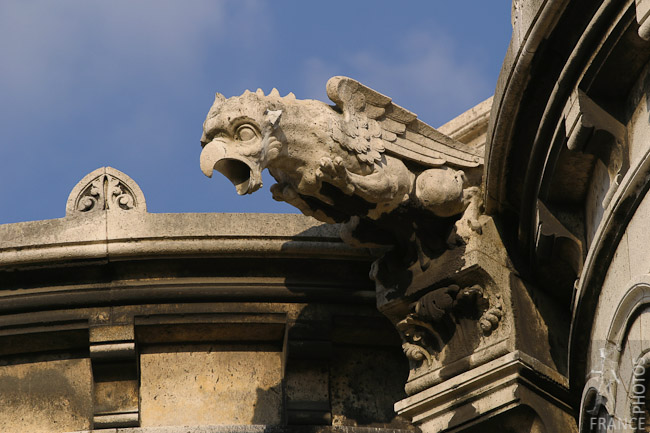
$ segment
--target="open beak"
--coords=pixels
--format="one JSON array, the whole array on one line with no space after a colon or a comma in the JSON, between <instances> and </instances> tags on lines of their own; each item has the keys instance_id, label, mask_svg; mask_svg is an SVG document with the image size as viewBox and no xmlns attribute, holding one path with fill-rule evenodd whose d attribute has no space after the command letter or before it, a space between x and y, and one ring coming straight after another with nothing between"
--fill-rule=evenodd
<instances>
[{"instance_id":1,"label":"open beak","mask_svg":"<svg viewBox=\"0 0 650 433\"><path fill-rule=\"evenodd\" d=\"M211 177L214 170L218 171L229 179L235 187L238 194L243 195L252 193L259 189L262 185L261 176L261 170L254 168L251 163L241 156L229 154L225 141L216 139L205 145L201 153L200 160L201 171L208 177Z\"/></svg>"}]
</instances>

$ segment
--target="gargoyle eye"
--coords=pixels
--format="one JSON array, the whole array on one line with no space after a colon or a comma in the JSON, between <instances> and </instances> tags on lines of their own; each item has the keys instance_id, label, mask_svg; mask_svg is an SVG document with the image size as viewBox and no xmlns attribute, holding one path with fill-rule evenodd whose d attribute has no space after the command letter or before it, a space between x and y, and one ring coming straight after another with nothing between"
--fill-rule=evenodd
<instances>
[{"instance_id":1,"label":"gargoyle eye","mask_svg":"<svg viewBox=\"0 0 650 433\"><path fill-rule=\"evenodd\" d=\"M240 127L239 128L236 135L239 140L244 141L248 141L253 139L257 137L257 135L255 131L252 127L247 125L244 125Z\"/></svg>"}]
</instances>

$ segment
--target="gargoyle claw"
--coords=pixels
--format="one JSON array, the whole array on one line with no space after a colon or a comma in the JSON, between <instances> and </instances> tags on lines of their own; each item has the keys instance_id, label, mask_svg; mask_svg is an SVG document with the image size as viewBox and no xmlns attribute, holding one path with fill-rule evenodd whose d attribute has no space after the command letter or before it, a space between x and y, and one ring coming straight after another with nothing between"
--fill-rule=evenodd
<instances>
[{"instance_id":1,"label":"gargoyle claw","mask_svg":"<svg viewBox=\"0 0 650 433\"><path fill-rule=\"evenodd\" d=\"M319 174L320 177L338 178L347 178L346 168L345 168L343 159L341 157L337 157L333 160L328 157L324 157L319 160L320 165Z\"/></svg>"},{"instance_id":2,"label":"gargoyle claw","mask_svg":"<svg viewBox=\"0 0 650 433\"><path fill-rule=\"evenodd\" d=\"M319 162L319 168L317 173L317 177L322 180L324 180L334 184L342 189L345 194L352 194L355 190L353 183L350 181L347 169L346 169L345 164L342 158L337 156L333 159L326 157L321 158Z\"/></svg>"}]
</instances>

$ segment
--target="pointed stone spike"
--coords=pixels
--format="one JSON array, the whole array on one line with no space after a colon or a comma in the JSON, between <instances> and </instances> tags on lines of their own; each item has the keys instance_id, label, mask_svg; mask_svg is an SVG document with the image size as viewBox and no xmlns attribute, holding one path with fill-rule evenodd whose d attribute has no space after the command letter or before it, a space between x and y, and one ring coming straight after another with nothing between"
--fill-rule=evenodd
<instances>
[{"instance_id":1,"label":"pointed stone spike","mask_svg":"<svg viewBox=\"0 0 650 433\"><path fill-rule=\"evenodd\" d=\"M292 92L289 93L284 97L291 100L295 100L296 98L295 94Z\"/></svg>"},{"instance_id":2,"label":"pointed stone spike","mask_svg":"<svg viewBox=\"0 0 650 433\"><path fill-rule=\"evenodd\" d=\"M263 90L260 88L258 88L256 92L257 95L261 96L265 96Z\"/></svg>"},{"instance_id":3,"label":"pointed stone spike","mask_svg":"<svg viewBox=\"0 0 650 433\"><path fill-rule=\"evenodd\" d=\"M250 90L247 89L243 92L242 96L243 96L247 95L251 93Z\"/></svg>"},{"instance_id":4,"label":"pointed stone spike","mask_svg":"<svg viewBox=\"0 0 650 433\"><path fill-rule=\"evenodd\" d=\"M218 102L224 102L226 99L224 95L218 92L216 92L215 97L215 103Z\"/></svg>"},{"instance_id":5,"label":"pointed stone spike","mask_svg":"<svg viewBox=\"0 0 650 433\"><path fill-rule=\"evenodd\" d=\"M280 97L279 91L275 88L273 88L269 95L270 96L276 97Z\"/></svg>"}]
</instances>

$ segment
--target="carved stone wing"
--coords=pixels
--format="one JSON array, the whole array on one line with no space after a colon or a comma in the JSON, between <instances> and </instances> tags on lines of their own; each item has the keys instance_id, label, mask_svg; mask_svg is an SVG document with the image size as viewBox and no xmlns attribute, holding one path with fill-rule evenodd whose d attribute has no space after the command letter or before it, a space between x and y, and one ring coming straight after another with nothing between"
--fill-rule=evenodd
<instances>
[{"instance_id":1,"label":"carved stone wing","mask_svg":"<svg viewBox=\"0 0 650 433\"><path fill-rule=\"evenodd\" d=\"M455 140L439 132L434 128L419 120L415 114L393 103L390 98L348 77L337 76L331 78L327 84L327 93L329 97L343 111L344 117L348 119L356 115L364 115L378 123L381 129L381 138L386 152L405 159L411 160L426 166L436 167L446 165L462 168L475 167L484 163L480 150Z\"/></svg>"}]
</instances>

